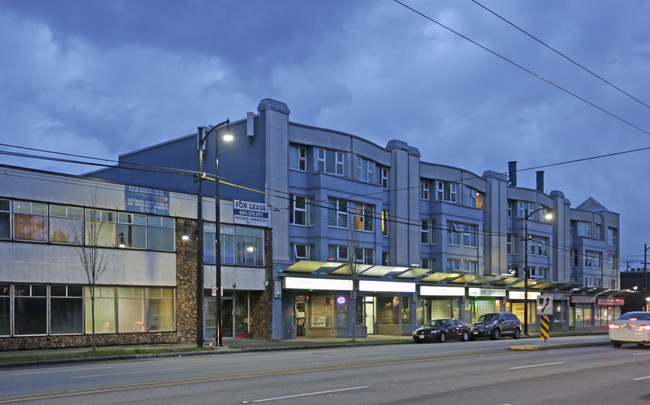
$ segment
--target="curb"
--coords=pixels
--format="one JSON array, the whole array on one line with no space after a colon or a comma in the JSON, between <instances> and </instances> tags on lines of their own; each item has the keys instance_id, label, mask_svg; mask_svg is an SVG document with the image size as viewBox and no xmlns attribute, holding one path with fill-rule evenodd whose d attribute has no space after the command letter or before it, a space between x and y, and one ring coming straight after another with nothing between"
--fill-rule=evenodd
<instances>
[{"instance_id":1,"label":"curb","mask_svg":"<svg viewBox=\"0 0 650 405\"><path fill-rule=\"evenodd\" d=\"M586 347L605 346L610 345L610 342L592 342L590 343L578 343L557 345L545 346L524 345L514 346L509 346L507 349L517 351L538 351L556 349L561 349L581 347Z\"/></svg>"}]
</instances>

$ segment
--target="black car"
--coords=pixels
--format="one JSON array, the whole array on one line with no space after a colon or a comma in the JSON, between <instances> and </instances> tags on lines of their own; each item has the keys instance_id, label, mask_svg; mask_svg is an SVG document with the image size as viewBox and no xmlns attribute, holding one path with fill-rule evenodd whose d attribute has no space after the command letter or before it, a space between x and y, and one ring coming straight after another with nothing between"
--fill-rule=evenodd
<instances>
[{"instance_id":1,"label":"black car","mask_svg":"<svg viewBox=\"0 0 650 405\"><path fill-rule=\"evenodd\" d=\"M448 339L458 339L466 342L470 338L469 331L469 326L455 319L437 319L426 322L426 323L414 331L412 335L413 341L417 343L437 341L438 342L443 343Z\"/></svg>"},{"instance_id":2,"label":"black car","mask_svg":"<svg viewBox=\"0 0 650 405\"><path fill-rule=\"evenodd\" d=\"M481 315L476 322L470 325L470 334L469 339L473 340L479 337L489 337L493 340L497 340L502 336L511 336L516 339L521 338L521 323L515 314L507 312L501 313L489 313Z\"/></svg>"}]
</instances>

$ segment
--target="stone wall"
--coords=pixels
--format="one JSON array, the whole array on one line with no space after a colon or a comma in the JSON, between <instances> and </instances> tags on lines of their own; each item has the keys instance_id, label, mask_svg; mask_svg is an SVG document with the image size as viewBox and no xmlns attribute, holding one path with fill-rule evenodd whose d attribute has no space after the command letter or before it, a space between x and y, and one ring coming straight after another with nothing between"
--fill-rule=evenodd
<instances>
[{"instance_id":1,"label":"stone wall","mask_svg":"<svg viewBox=\"0 0 650 405\"><path fill-rule=\"evenodd\" d=\"M265 261L266 265L265 274L265 279L269 282L265 290L261 292L251 292L251 338L260 339L270 339L272 335L272 305L273 283L273 254L272 233L272 229L265 229Z\"/></svg>"}]
</instances>

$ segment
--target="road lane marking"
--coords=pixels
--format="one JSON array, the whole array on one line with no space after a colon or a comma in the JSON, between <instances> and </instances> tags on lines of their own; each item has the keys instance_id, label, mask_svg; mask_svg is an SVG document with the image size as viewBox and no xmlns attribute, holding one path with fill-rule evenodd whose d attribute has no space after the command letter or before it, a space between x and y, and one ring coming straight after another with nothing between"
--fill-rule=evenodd
<instances>
[{"instance_id":1,"label":"road lane marking","mask_svg":"<svg viewBox=\"0 0 650 405\"><path fill-rule=\"evenodd\" d=\"M646 377L642 377L634 378L633 381L638 381L646 379L650 379L650 376L644 376Z\"/></svg>"},{"instance_id":2,"label":"road lane marking","mask_svg":"<svg viewBox=\"0 0 650 405\"><path fill-rule=\"evenodd\" d=\"M59 367L45 370L37 371L31 371L21 372L9 373L8 375L12 376L29 375L37 374L52 373L58 373L62 371L69 371L73 372L76 371L91 370L110 369L114 367L110 366L105 366L103 367L83 367L71 368Z\"/></svg>"},{"instance_id":3,"label":"road lane marking","mask_svg":"<svg viewBox=\"0 0 650 405\"><path fill-rule=\"evenodd\" d=\"M515 367L511 367L508 369L512 370L523 369L527 368L542 367L556 365L563 364L566 362L556 362L552 363L547 363L531 365L521 366Z\"/></svg>"},{"instance_id":4,"label":"road lane marking","mask_svg":"<svg viewBox=\"0 0 650 405\"><path fill-rule=\"evenodd\" d=\"M78 389L6 396L0 396L0 404L61 398L68 398L77 396L99 394L132 390L137 390L169 387L187 384L199 384L259 378L259 377L278 376L341 370L391 365L415 364L436 361L453 360L467 358L484 358L509 355L506 351L497 353L463 354L448 356L440 356L414 357L402 359L369 361L365 362L303 368L294 368L224 375L218 375L145 382L99 387L82 388Z\"/></svg>"},{"instance_id":5,"label":"road lane marking","mask_svg":"<svg viewBox=\"0 0 650 405\"><path fill-rule=\"evenodd\" d=\"M181 368L170 368L155 370L128 371L117 372L115 373L98 374L92 375L74 376L68 377L72 379L87 378L91 378L111 376L118 375L135 374L152 373L156 373L165 371L180 370L185 370L190 368L188 367Z\"/></svg>"},{"instance_id":6,"label":"road lane marking","mask_svg":"<svg viewBox=\"0 0 650 405\"><path fill-rule=\"evenodd\" d=\"M634 357L635 356L650 355L650 352L636 352L638 353L633 353Z\"/></svg>"},{"instance_id":7,"label":"road lane marking","mask_svg":"<svg viewBox=\"0 0 650 405\"><path fill-rule=\"evenodd\" d=\"M242 401L243 404L256 403L287 399L297 398L302 397L320 395L341 392L356 390L365 389L371 386L359 386L357 387L352 387L339 389L322 391L284 396L271 398L267 398L248 401Z\"/></svg>"}]
</instances>

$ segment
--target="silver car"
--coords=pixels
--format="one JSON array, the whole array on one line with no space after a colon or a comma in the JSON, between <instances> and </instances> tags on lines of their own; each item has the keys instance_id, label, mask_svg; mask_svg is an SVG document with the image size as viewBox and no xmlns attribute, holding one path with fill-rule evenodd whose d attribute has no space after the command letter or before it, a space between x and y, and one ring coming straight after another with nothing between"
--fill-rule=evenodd
<instances>
[{"instance_id":1,"label":"silver car","mask_svg":"<svg viewBox=\"0 0 650 405\"><path fill-rule=\"evenodd\" d=\"M640 346L644 346L646 343L650 343L650 312L644 311L634 311L625 313L615 321L608 325L608 330L609 338L613 346L618 348L623 343L636 343Z\"/></svg>"}]
</instances>

